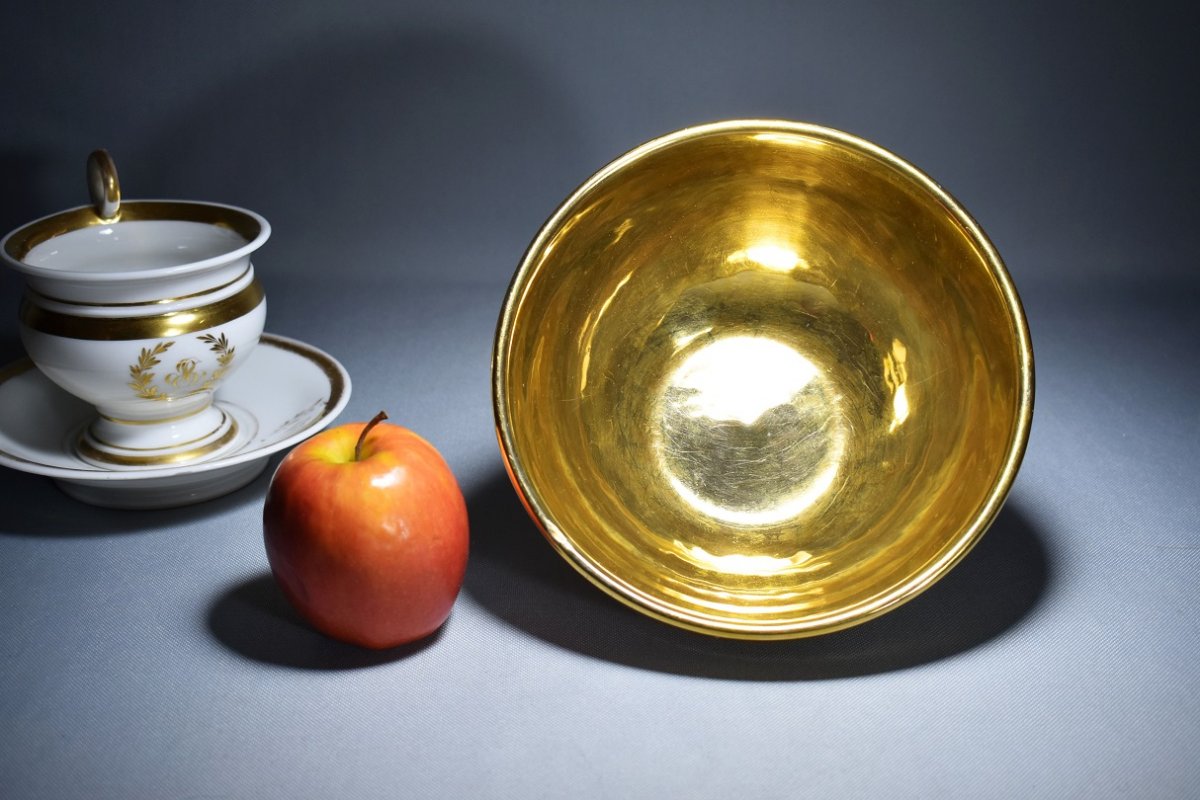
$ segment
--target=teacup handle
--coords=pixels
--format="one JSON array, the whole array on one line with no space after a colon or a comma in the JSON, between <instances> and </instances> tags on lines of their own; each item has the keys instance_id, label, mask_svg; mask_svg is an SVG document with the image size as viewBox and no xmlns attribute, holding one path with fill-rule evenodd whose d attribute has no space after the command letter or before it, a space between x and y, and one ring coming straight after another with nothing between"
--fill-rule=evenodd
<instances>
[{"instance_id":1,"label":"teacup handle","mask_svg":"<svg viewBox=\"0 0 1200 800\"><path fill-rule=\"evenodd\" d=\"M105 222L114 221L120 214L120 190L118 177L114 162L105 149L97 149L90 154L87 161L87 177L91 203L98 217Z\"/></svg>"}]
</instances>

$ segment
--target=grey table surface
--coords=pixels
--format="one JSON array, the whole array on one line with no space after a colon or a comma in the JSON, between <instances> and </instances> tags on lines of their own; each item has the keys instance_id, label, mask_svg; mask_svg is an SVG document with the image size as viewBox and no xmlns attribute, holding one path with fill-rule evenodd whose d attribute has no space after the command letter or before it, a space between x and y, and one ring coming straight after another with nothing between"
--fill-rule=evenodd
<instances>
[{"instance_id":1,"label":"grey table surface","mask_svg":"<svg viewBox=\"0 0 1200 800\"><path fill-rule=\"evenodd\" d=\"M381 408L437 444L456 473L469 503L473 542L466 584L447 625L430 641L381 654L358 650L317 636L292 613L270 578L260 533L267 474L231 496L181 510L142 512L99 511L66 498L46 478L0 471L0 796L7 798L324 797L1187 797L1200 785L1197 572L1200 562L1200 329L1194 148L1179 132L1194 128L1195 112L1179 98L1197 74L1178 13L1150 6L1138 14L1062 5L854 4L417 4L295 3L121 4L91 16L82 5L48 3L0 12L10 45L0 53L2 228L83 201L82 157L98 144L114 152L128 196L180 196L236 203L263 212L276 231L255 261L270 298L268 330L323 347L350 370L354 395L340 421L366 419ZM488 367L496 314L513 268L539 224L578 182L619 152L681 125L740 115L803 119L851 130L923 166L975 213L1007 261L1027 306L1037 359L1038 399L1028 454L1005 509L979 546L943 581L902 609L858 628L816 639L766 644L718 641L646 620L592 588L551 551L519 505L503 471L493 433ZM0 330L3 363L22 356L14 319ZM16 309L20 280L0 274L0 308Z\"/></svg>"}]
</instances>

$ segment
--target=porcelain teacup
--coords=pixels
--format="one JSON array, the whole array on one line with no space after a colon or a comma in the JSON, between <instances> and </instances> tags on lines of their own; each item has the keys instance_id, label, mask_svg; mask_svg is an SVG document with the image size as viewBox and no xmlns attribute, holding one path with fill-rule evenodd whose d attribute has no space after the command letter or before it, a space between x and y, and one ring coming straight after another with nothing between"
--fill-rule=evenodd
<instances>
[{"instance_id":1,"label":"porcelain teacup","mask_svg":"<svg viewBox=\"0 0 1200 800\"><path fill-rule=\"evenodd\" d=\"M195 201L143 200L79 207L36 220L8 234L0 243L2 258L25 278L25 291L19 314L21 339L33 363L56 384L96 407L98 414L73 443L81 459L112 469L170 465L215 458L237 446L237 422L213 397L221 382L244 362L263 331L267 300L249 259L270 235L270 226L262 216L238 207Z\"/></svg>"}]
</instances>

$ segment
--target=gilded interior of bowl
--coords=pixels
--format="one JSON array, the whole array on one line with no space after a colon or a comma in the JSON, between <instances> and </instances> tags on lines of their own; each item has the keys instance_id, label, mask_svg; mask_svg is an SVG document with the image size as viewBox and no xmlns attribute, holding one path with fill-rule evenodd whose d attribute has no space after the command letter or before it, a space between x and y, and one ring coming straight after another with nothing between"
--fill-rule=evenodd
<instances>
[{"instance_id":1,"label":"gilded interior of bowl","mask_svg":"<svg viewBox=\"0 0 1200 800\"><path fill-rule=\"evenodd\" d=\"M736 121L688 129L644 145L597 173L560 208L535 239L518 270L502 310L494 359L494 396L501 447L518 491L556 548L581 572L619 599L659 619L702 632L745 637L792 637L835 630L877 616L918 593L956 563L982 534L1002 503L1022 457L1032 410L1033 355L1018 297L998 255L970 217L927 177L895 156L847 134L813 126L775 121Z\"/></svg>"}]
</instances>

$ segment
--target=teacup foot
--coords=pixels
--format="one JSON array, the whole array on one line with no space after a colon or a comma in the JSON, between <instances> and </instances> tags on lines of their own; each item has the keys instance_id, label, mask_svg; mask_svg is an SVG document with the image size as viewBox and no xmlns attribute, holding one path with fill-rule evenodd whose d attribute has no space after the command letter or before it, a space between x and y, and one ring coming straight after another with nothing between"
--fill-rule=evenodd
<instances>
[{"instance_id":1,"label":"teacup foot","mask_svg":"<svg viewBox=\"0 0 1200 800\"><path fill-rule=\"evenodd\" d=\"M88 463L108 469L139 469L156 466L176 466L219 458L232 450L236 445L238 426L234 417L214 404L185 418L160 421L127 420L102 415L85 429L76 445L77 454Z\"/></svg>"}]
</instances>

